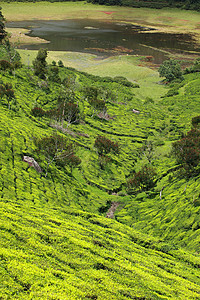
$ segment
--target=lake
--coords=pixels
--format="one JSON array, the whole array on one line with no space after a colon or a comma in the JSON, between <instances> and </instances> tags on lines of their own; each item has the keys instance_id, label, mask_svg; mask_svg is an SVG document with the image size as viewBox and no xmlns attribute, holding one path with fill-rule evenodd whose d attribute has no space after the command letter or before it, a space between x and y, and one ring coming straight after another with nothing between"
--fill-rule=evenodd
<instances>
[{"instance_id":1,"label":"lake","mask_svg":"<svg viewBox=\"0 0 200 300\"><path fill-rule=\"evenodd\" d=\"M19 48L24 49L36 50L40 48L46 48L51 51L66 51L85 52L99 55L101 57L117 54L135 54L149 56L153 56L155 59L155 63L162 63L163 60L166 59L166 55L163 51L182 53L186 51L196 51L200 52L200 47L195 46L195 42L190 35L182 34L178 34L160 33L147 27L134 26L130 24L82 19L78 19L74 20L64 20L60 21L54 20L49 21L39 20L12 22L7 23L6 26L12 28L25 28L30 30L29 36L42 38L48 41L48 43L42 44L23 45Z\"/></svg>"}]
</instances>

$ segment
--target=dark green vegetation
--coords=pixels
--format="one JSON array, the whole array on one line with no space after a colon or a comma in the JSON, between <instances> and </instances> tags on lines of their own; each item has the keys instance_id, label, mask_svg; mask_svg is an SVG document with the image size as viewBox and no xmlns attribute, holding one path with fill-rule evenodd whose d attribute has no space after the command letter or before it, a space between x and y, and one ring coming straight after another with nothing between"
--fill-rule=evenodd
<instances>
[{"instance_id":1,"label":"dark green vegetation","mask_svg":"<svg viewBox=\"0 0 200 300\"><path fill-rule=\"evenodd\" d=\"M182 73L180 64L175 60L170 60L172 59L164 61L162 65L161 65L159 69L159 73L161 77L165 77L168 82L169 80L169 82L176 79L182 79Z\"/></svg>"},{"instance_id":2,"label":"dark green vegetation","mask_svg":"<svg viewBox=\"0 0 200 300\"><path fill-rule=\"evenodd\" d=\"M198 62L186 72L182 81L170 82L170 89L166 86L166 96L158 100L149 97L145 99L135 96L135 88L139 88L137 84L130 83L124 78L103 78L63 67L62 62L57 66L54 61L49 67L45 62L45 51L41 51L32 69L24 66L16 68L19 57L5 43L0 50L1 55L0 86L0 134L1 138L0 151L0 205L1 209L0 226L0 278L0 299L167 299L200 299L199 254L200 213L199 182L199 131L200 109L199 96L200 75L198 71ZM105 218L106 212L112 201L119 203L115 220ZM195 151L192 162L187 156L189 147ZM185 159L180 153L184 145ZM15 61L10 59L12 52L15 56Z\"/></svg>"},{"instance_id":3,"label":"dark green vegetation","mask_svg":"<svg viewBox=\"0 0 200 300\"><path fill-rule=\"evenodd\" d=\"M155 0L151 1L147 0L87 0L87 2L95 4L106 5L113 6L115 5L120 6L141 7L154 8L159 9L169 7L175 7L179 8L196 10L200 11L200 0ZM38 2L47 1L47 0L4 0L4 2ZM72 0L48 0L49 3L50 2L69 2ZM81 0L73 0L73 2L79 1L83 1Z\"/></svg>"},{"instance_id":4,"label":"dark green vegetation","mask_svg":"<svg viewBox=\"0 0 200 300\"><path fill-rule=\"evenodd\" d=\"M139 7L144 7L160 9L166 7L175 7L187 9L200 10L200 1L198 0L155 0L151 1L145 0L99 0L88 0L88 2L104 5L118 5L122 6Z\"/></svg>"},{"instance_id":5,"label":"dark green vegetation","mask_svg":"<svg viewBox=\"0 0 200 300\"><path fill-rule=\"evenodd\" d=\"M0 44L3 39L4 39L6 35L4 22L4 18L1 11L1 7L0 10Z\"/></svg>"}]
</instances>

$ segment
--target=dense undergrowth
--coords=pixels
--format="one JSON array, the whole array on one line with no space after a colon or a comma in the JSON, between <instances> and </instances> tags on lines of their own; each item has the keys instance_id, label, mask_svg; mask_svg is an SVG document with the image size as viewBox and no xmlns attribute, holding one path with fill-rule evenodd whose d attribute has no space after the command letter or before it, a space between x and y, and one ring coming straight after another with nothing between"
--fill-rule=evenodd
<instances>
[{"instance_id":1,"label":"dense undergrowth","mask_svg":"<svg viewBox=\"0 0 200 300\"><path fill-rule=\"evenodd\" d=\"M36 106L46 111L55 110L61 90L61 82L39 79L29 67L23 67L14 71L0 71L1 84L11 83L15 97L9 100L3 95L0 104L0 134L1 138L0 151L1 182L0 187L1 223L0 227L1 241L1 261L0 270L3 281L0 287L0 298L5 299L199 299L200 294L198 269L200 264L199 257L199 233L200 229L199 204L199 171L189 177L180 169L171 153L171 144L182 137L191 127L191 118L200 114L199 94L200 74L196 73L184 75L184 81L171 85L171 89L176 90L176 95L163 97L159 101L149 98L135 97L135 88L124 79L116 80L89 75L64 67L58 68L60 80L72 78L74 98L79 108L79 121L74 123L64 122L63 124L47 116L37 117L31 113ZM44 155L37 152L35 139L51 136L55 132L64 135L77 145L77 153L82 163L76 168L51 163L45 178L47 163ZM127 180L146 165L151 165L156 171L155 185L150 189L128 192ZM101 158L95 147L95 141L98 136L103 136L120 146L117 153L106 153L106 158ZM106 111L99 111L85 95L86 86L98 90L99 96L106 106ZM105 219L106 208L113 200L121 203L116 213L116 220ZM33 157L45 172L39 173L22 160L24 155Z\"/></svg>"}]
</instances>

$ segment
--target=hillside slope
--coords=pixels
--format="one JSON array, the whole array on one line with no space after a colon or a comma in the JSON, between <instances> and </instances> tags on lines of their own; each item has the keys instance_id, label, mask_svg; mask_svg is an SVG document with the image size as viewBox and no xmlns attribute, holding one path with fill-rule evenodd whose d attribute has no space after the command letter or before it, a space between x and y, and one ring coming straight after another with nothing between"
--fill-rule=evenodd
<instances>
[{"instance_id":1,"label":"hillside slope","mask_svg":"<svg viewBox=\"0 0 200 300\"><path fill-rule=\"evenodd\" d=\"M1 299L115 299L199 299L200 290L199 265L199 258L182 251L172 251L167 253L167 245L156 239L148 238L128 227L111 220L100 217L96 215L68 208L36 206L30 202L20 203L7 202L1 201L1 223L0 227L1 241L0 254L1 258L0 273L2 279L0 289Z\"/></svg>"},{"instance_id":2,"label":"hillside slope","mask_svg":"<svg viewBox=\"0 0 200 300\"><path fill-rule=\"evenodd\" d=\"M177 164L170 153L171 144L190 129L192 117L200 114L198 89L200 78L198 73L187 75L181 85L177 85L178 95L157 100L135 96L136 85L130 83L123 79L102 78L82 73L69 68L59 68L59 75L62 81L74 78L74 92L76 101L80 111L80 121L76 124L69 124L65 120L63 128L60 123L45 117L35 117L32 113L33 107L39 107L46 111L55 109L62 86L52 80L44 81L35 76L26 66L13 72L1 71L0 76L1 84L11 83L15 96L10 102L5 96L0 99L0 126L1 206L1 275L3 282L0 288L0 298L5 299L194 299L199 299L200 290L198 269L200 264L198 251L199 247L199 207L194 205L194 200L198 197L199 177L181 180L173 171ZM55 131L78 145L77 155L81 158L81 165L72 169L67 165L61 166L53 162L50 166L46 177L47 162L44 155L37 151L35 139L52 135ZM153 141L154 147L151 164L157 169L156 187L152 190L140 193L135 196L127 194L126 179L147 163L142 148L148 141ZM119 144L120 154L108 153L108 161L101 161L95 146L95 140L99 134ZM96 87L107 106L106 116L95 112L84 93L85 87ZM112 201L120 203L116 217L119 222L105 218L105 214ZM33 157L45 172L39 173L22 160L24 155ZM146 236L133 229L133 225L138 229L154 236ZM159 194L162 186L166 185L161 200ZM187 247L192 251L180 250L179 246ZM183 220L188 220L186 226Z\"/></svg>"}]
</instances>

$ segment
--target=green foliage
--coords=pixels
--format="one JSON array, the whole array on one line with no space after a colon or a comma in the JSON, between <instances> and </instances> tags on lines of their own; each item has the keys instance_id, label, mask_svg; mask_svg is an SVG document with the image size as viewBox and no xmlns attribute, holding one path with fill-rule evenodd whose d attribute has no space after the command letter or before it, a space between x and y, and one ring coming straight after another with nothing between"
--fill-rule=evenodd
<instances>
[{"instance_id":1,"label":"green foliage","mask_svg":"<svg viewBox=\"0 0 200 300\"><path fill-rule=\"evenodd\" d=\"M177 0L158 0L150 1L142 0L144 1L130 0L111 0L107 1L103 0L86 0L90 3L104 5L116 5L125 6L136 7L140 8L141 7L154 8L159 9L167 7L176 7L180 8L196 10L200 11L200 1L198 0L181 0L183 1Z\"/></svg>"},{"instance_id":2,"label":"green foliage","mask_svg":"<svg viewBox=\"0 0 200 300\"><path fill-rule=\"evenodd\" d=\"M94 86L88 86L83 89L84 95L85 98L92 107L94 111L94 113L99 112L106 112L107 108L106 109L106 104L104 99L101 99L104 97L102 89Z\"/></svg>"},{"instance_id":3,"label":"green foliage","mask_svg":"<svg viewBox=\"0 0 200 300\"><path fill-rule=\"evenodd\" d=\"M54 162L55 162L60 165L70 164L70 166L78 166L81 162L80 158L75 157L75 145L71 142L65 137L57 134L54 134L54 135L40 139L36 139L35 142L36 148L37 146L37 151L39 154L43 154L47 162L46 177L47 175L49 166Z\"/></svg>"},{"instance_id":4,"label":"green foliage","mask_svg":"<svg viewBox=\"0 0 200 300\"><path fill-rule=\"evenodd\" d=\"M139 88L139 85L131 82L127 80L128 79L122 76L117 76L115 77L114 77L113 81L117 82L124 85L125 86L135 88Z\"/></svg>"},{"instance_id":5,"label":"green foliage","mask_svg":"<svg viewBox=\"0 0 200 300\"><path fill-rule=\"evenodd\" d=\"M0 270L1 278L5 278L0 288L0 297L19 299L46 299L50 297L62 299L112 299L142 298L153 299L192 299L199 297L199 279L198 275L199 257L198 253L200 216L199 197L199 175L190 178L183 176L177 168L176 160L170 154L171 144L184 136L191 126L191 119L200 114L199 91L199 72L185 75L181 85L177 87L179 94L174 97L155 98L155 93L151 93L151 99L134 95L133 90L120 83L99 79L65 67L58 69L62 84L48 81L47 88L42 88L41 82L30 69L23 67L14 73L0 72L0 80L12 84L18 107L17 111L7 109L4 103L6 96L1 100L0 121L0 166L1 228L0 232L2 264ZM139 193L132 196L125 192L127 178L131 178L130 170L136 173L146 164L149 159L157 173L153 188L139 187ZM55 120L47 119L47 114L57 110L62 103L78 106L81 115L85 119L67 128L65 119L62 126ZM95 87L92 98L105 101L108 114L113 117L107 120L91 117L90 93L85 96L85 87ZM106 148L102 150L102 156L94 147L94 142L98 136L103 136L113 144L120 145L120 155L115 155L112 147L110 152L106 155L110 142L106 142ZM42 169L46 169L50 160L54 154L56 158L50 165L47 178L29 166L22 159L23 155L34 157ZM96 214L106 214L112 202L120 202L119 208L115 213L116 221ZM55 152L55 140L50 140L54 133L68 142L62 147L58 147L60 152ZM71 146L75 152L70 156L62 156ZM38 141L43 140L40 150L36 147L33 137ZM50 157L46 157L48 141ZM138 109L140 114L133 113L133 109ZM190 250L179 249L180 246Z\"/></svg>"},{"instance_id":6,"label":"green foliage","mask_svg":"<svg viewBox=\"0 0 200 300\"><path fill-rule=\"evenodd\" d=\"M184 74L195 73L196 72L200 72L200 59L198 59L200 58L196 59L194 63L191 67L187 68L184 70Z\"/></svg>"},{"instance_id":7,"label":"green foliage","mask_svg":"<svg viewBox=\"0 0 200 300\"><path fill-rule=\"evenodd\" d=\"M38 52L36 59L33 62L34 71L35 75L42 79L44 79L46 78L47 68L47 64L46 60L47 56L47 49L45 49L41 48Z\"/></svg>"},{"instance_id":8,"label":"green foliage","mask_svg":"<svg viewBox=\"0 0 200 300\"><path fill-rule=\"evenodd\" d=\"M195 116L197 117L193 117L192 120L192 126L194 127L198 127L200 122L200 116Z\"/></svg>"},{"instance_id":9,"label":"green foliage","mask_svg":"<svg viewBox=\"0 0 200 300\"><path fill-rule=\"evenodd\" d=\"M119 147L118 143L116 143L103 136L97 136L96 140L95 141L94 147L97 148L98 153L100 156L112 152L116 154L120 153L119 152Z\"/></svg>"},{"instance_id":10,"label":"green foliage","mask_svg":"<svg viewBox=\"0 0 200 300\"><path fill-rule=\"evenodd\" d=\"M179 141L176 142L172 144L172 152L175 156L178 164L181 164L190 174L194 167L197 167L199 163L200 157L200 130L196 129L193 129L188 132L186 136Z\"/></svg>"},{"instance_id":11,"label":"green foliage","mask_svg":"<svg viewBox=\"0 0 200 300\"><path fill-rule=\"evenodd\" d=\"M58 67L64 67L64 65L62 61L60 59L58 62Z\"/></svg>"},{"instance_id":12,"label":"green foliage","mask_svg":"<svg viewBox=\"0 0 200 300\"><path fill-rule=\"evenodd\" d=\"M46 113L42 108L38 107L34 107L31 111L31 114L36 117L43 117L45 114Z\"/></svg>"},{"instance_id":13,"label":"green foliage","mask_svg":"<svg viewBox=\"0 0 200 300\"><path fill-rule=\"evenodd\" d=\"M5 20L1 10L1 6L0 8L0 44L1 44L3 40L6 36L7 34L5 30L5 23L4 25Z\"/></svg>"},{"instance_id":14,"label":"green foliage","mask_svg":"<svg viewBox=\"0 0 200 300\"><path fill-rule=\"evenodd\" d=\"M61 80L59 76L59 70L57 66L51 66L49 72L48 80L49 78L49 80L57 83L61 83Z\"/></svg>"},{"instance_id":15,"label":"green foliage","mask_svg":"<svg viewBox=\"0 0 200 300\"><path fill-rule=\"evenodd\" d=\"M172 245L163 242L155 238L140 233L118 222L70 207L60 208L55 205L50 208L48 204L42 207L32 204L14 203L8 202L0 202L1 214L1 230L0 235L2 243L0 247L1 261L0 271L2 280L0 290L2 298L28 299L45 299L49 298L72 299L124 299L185 299L192 300L199 295L198 257L181 250L174 250Z\"/></svg>"},{"instance_id":16,"label":"green foliage","mask_svg":"<svg viewBox=\"0 0 200 300\"><path fill-rule=\"evenodd\" d=\"M0 63L0 70L6 71L7 70L11 70L12 68L12 67L11 63L5 60L1 60Z\"/></svg>"},{"instance_id":17,"label":"green foliage","mask_svg":"<svg viewBox=\"0 0 200 300\"><path fill-rule=\"evenodd\" d=\"M182 78L182 73L180 65L177 60L173 60L171 59L163 62L163 63L159 68L159 73L161 77L165 77L167 81L171 81L177 78Z\"/></svg>"},{"instance_id":18,"label":"green foliage","mask_svg":"<svg viewBox=\"0 0 200 300\"><path fill-rule=\"evenodd\" d=\"M169 89L166 95L164 96L169 97L171 97L179 94L177 87L173 87L175 88L171 88L170 91Z\"/></svg>"},{"instance_id":19,"label":"green foliage","mask_svg":"<svg viewBox=\"0 0 200 300\"><path fill-rule=\"evenodd\" d=\"M5 83L4 85L3 81L0 85L0 97L1 99L5 96L7 100L9 110L10 108L10 102L13 101L11 100L15 98L14 91L12 88L12 84L8 83Z\"/></svg>"},{"instance_id":20,"label":"green foliage","mask_svg":"<svg viewBox=\"0 0 200 300\"><path fill-rule=\"evenodd\" d=\"M151 189L155 186L155 180L156 172L154 168L150 166L143 166L141 170L139 172L135 173L133 177L132 178L128 180L127 184L128 190L129 191L127 192L132 193L135 189L136 191L141 190L143 191Z\"/></svg>"}]
</instances>

